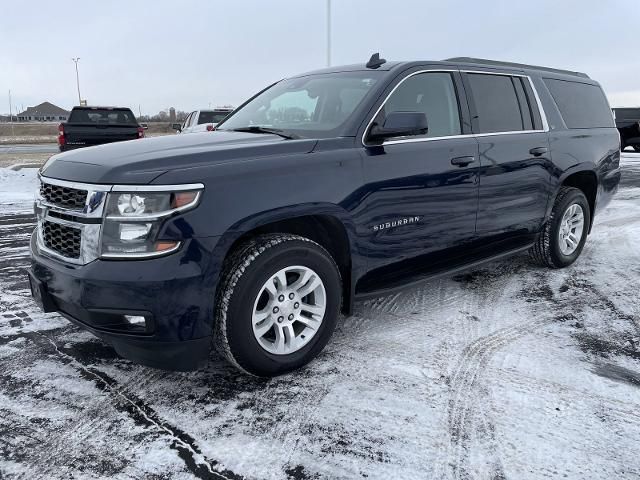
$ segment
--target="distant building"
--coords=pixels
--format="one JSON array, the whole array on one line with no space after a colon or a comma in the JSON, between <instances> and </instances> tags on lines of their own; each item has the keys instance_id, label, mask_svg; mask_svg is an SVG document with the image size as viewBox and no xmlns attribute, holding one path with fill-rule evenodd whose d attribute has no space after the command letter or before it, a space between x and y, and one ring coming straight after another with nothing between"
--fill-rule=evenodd
<instances>
[{"instance_id":1,"label":"distant building","mask_svg":"<svg viewBox=\"0 0 640 480\"><path fill-rule=\"evenodd\" d=\"M176 112L174 107L171 107L169 110L169 119L170 123L175 123L176 121Z\"/></svg>"},{"instance_id":2,"label":"distant building","mask_svg":"<svg viewBox=\"0 0 640 480\"><path fill-rule=\"evenodd\" d=\"M21 122L38 121L42 122L49 121L67 121L69 116L70 112L48 102L45 102L33 107L29 107L23 112L17 114L17 120Z\"/></svg>"}]
</instances>

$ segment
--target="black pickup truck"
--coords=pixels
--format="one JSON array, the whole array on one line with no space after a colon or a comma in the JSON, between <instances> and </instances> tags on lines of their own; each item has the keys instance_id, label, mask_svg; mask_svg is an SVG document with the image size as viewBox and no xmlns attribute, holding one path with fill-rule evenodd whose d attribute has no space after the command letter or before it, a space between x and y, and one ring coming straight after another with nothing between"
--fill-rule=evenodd
<instances>
[{"instance_id":1,"label":"black pickup truck","mask_svg":"<svg viewBox=\"0 0 640 480\"><path fill-rule=\"evenodd\" d=\"M640 152L640 108L615 108L614 111L616 126L619 131L621 139L621 151L628 147L632 147L636 152Z\"/></svg>"},{"instance_id":2,"label":"black pickup truck","mask_svg":"<svg viewBox=\"0 0 640 480\"><path fill-rule=\"evenodd\" d=\"M120 355L151 366L174 369L192 369L206 361L212 345L235 366L254 375L269 376L293 370L312 360L328 343L341 313L352 312L355 300L385 294L394 289L528 250L536 263L551 268L566 267L578 259L592 227L594 215L608 204L620 181L620 141L606 97L598 83L583 73L466 58L438 61L386 62L375 55L365 64L329 68L282 80L255 95L209 132L147 139L55 155L42 168L36 208L38 224L31 241L32 262L29 275L33 296L46 311L56 311L112 344Z\"/></svg>"},{"instance_id":3,"label":"black pickup truck","mask_svg":"<svg viewBox=\"0 0 640 480\"><path fill-rule=\"evenodd\" d=\"M68 121L59 125L58 130L58 145L61 152L73 149L122 141L144 138L144 129L137 121L130 108L110 107L79 106L72 109Z\"/></svg>"}]
</instances>

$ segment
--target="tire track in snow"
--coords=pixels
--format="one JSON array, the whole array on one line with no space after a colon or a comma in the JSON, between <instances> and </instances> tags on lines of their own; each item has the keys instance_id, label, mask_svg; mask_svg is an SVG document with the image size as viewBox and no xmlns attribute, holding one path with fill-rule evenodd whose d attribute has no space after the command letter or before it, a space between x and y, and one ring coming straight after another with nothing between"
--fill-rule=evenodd
<instances>
[{"instance_id":1,"label":"tire track in snow","mask_svg":"<svg viewBox=\"0 0 640 480\"><path fill-rule=\"evenodd\" d=\"M140 398L124 390L115 380L105 373L94 367L89 367L85 365L58 345L51 337L40 332L33 332L32 338L41 346L53 351L67 364L71 365L77 370L81 377L95 384L98 389L111 395L118 403L113 405L128 415L135 423L153 428L156 432L171 441L170 448L176 450L179 457L183 460L188 471L198 478L205 480L241 480L243 477L220 467L217 461L206 458L193 437L165 420L151 407Z\"/></svg>"},{"instance_id":2,"label":"tire track in snow","mask_svg":"<svg viewBox=\"0 0 640 480\"><path fill-rule=\"evenodd\" d=\"M474 478L473 473L469 469L469 464L470 443L473 435L474 421L478 420L479 404L483 395L480 388L481 379L493 355L500 349L531 333L537 329L553 322L552 319L538 320L525 325L518 325L502 329L476 340L466 347L457 363L450 381L452 393L449 401L448 416L448 427L450 435L450 449L447 457L449 464L453 470L454 478L461 479ZM493 454L492 465L494 472L493 478L505 478L504 472L500 459L496 456L498 443L492 426L487 422L487 434L485 438L492 447L489 452L484 452L488 458Z\"/></svg>"}]
</instances>

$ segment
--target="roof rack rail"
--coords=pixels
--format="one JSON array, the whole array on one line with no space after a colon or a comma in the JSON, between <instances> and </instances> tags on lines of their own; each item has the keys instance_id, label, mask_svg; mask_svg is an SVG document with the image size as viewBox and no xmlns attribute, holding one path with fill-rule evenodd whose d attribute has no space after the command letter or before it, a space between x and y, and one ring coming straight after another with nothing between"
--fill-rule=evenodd
<instances>
[{"instance_id":1,"label":"roof rack rail","mask_svg":"<svg viewBox=\"0 0 640 480\"><path fill-rule=\"evenodd\" d=\"M587 74L580 72L559 69L532 65L483 59L470 57L456 57L443 60L446 61L461 63L471 63L475 64L500 67L508 67L526 69L531 69L550 72L577 76L585 78L590 78Z\"/></svg>"}]
</instances>

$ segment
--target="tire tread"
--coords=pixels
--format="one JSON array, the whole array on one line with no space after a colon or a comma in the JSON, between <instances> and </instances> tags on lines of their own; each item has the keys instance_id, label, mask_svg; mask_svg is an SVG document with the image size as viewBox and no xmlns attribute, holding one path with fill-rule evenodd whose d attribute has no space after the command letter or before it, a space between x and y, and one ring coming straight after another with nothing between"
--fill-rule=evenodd
<instances>
[{"instance_id":1,"label":"tire tread","mask_svg":"<svg viewBox=\"0 0 640 480\"><path fill-rule=\"evenodd\" d=\"M294 241L307 242L319 249L333 262L338 275L340 271L331 255L319 244L308 238L292 234L264 234L252 238L235 249L226 261L221 278L221 283L216 300L214 333L213 334L213 346L227 361L246 374L256 376L245 369L234 355L231 348L228 336L227 323L228 317L227 312L236 286L250 266L267 251L284 243Z\"/></svg>"},{"instance_id":2,"label":"tire tread","mask_svg":"<svg viewBox=\"0 0 640 480\"><path fill-rule=\"evenodd\" d=\"M578 188L562 186L556 198L549 217L545 223L539 237L529 251L531 259L538 265L550 268L561 268L562 266L555 263L551 254L551 245L552 239L551 230L553 222L558 212L558 207L565 197L575 191L581 192Z\"/></svg>"}]
</instances>

